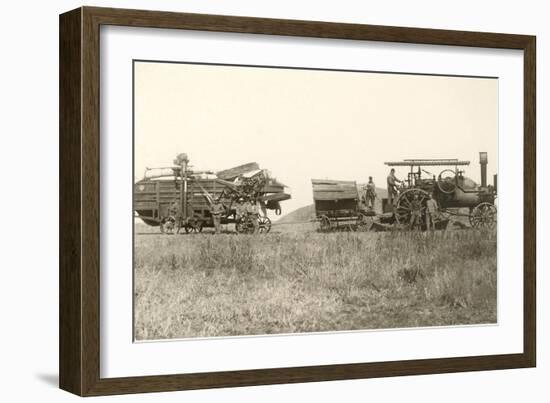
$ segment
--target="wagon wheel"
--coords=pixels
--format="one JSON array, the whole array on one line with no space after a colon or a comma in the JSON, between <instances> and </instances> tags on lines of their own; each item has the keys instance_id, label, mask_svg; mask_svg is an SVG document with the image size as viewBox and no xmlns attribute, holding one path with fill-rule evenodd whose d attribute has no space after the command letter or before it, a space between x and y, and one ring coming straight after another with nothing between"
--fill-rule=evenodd
<instances>
[{"instance_id":1,"label":"wagon wheel","mask_svg":"<svg viewBox=\"0 0 550 403\"><path fill-rule=\"evenodd\" d=\"M420 189L409 189L400 194L395 205L395 219L399 224L406 225L413 227L418 227L421 229L425 229L425 218L426 202L430 196L427 192Z\"/></svg>"},{"instance_id":2,"label":"wagon wheel","mask_svg":"<svg viewBox=\"0 0 550 403\"><path fill-rule=\"evenodd\" d=\"M259 229L259 233L263 234L267 234L270 230L272 225L271 221L268 217L264 216L260 216L258 219Z\"/></svg>"},{"instance_id":3,"label":"wagon wheel","mask_svg":"<svg viewBox=\"0 0 550 403\"><path fill-rule=\"evenodd\" d=\"M456 174L454 170L448 169L444 169L446 170L441 171L438 176L437 185L438 189L443 193L448 194L453 194L456 189L456 182L455 178ZM444 175L447 174L447 176Z\"/></svg>"},{"instance_id":4,"label":"wagon wheel","mask_svg":"<svg viewBox=\"0 0 550 403\"><path fill-rule=\"evenodd\" d=\"M496 225L497 215L497 209L492 203L482 202L475 207L472 211L469 217L470 223L474 228L492 228Z\"/></svg>"},{"instance_id":5,"label":"wagon wheel","mask_svg":"<svg viewBox=\"0 0 550 403\"><path fill-rule=\"evenodd\" d=\"M325 232L330 230L331 226L330 220L326 215L322 215L319 219L320 219L320 227L321 231Z\"/></svg>"},{"instance_id":6,"label":"wagon wheel","mask_svg":"<svg viewBox=\"0 0 550 403\"><path fill-rule=\"evenodd\" d=\"M184 226L181 217L176 218L175 229L176 234L180 234L181 229L185 227Z\"/></svg>"},{"instance_id":7,"label":"wagon wheel","mask_svg":"<svg viewBox=\"0 0 550 403\"><path fill-rule=\"evenodd\" d=\"M249 217L242 217L244 218L239 218L235 225L236 232L240 234L245 234L252 233L254 228L252 223Z\"/></svg>"},{"instance_id":8,"label":"wagon wheel","mask_svg":"<svg viewBox=\"0 0 550 403\"><path fill-rule=\"evenodd\" d=\"M198 233L202 232L203 226L203 221L200 219L195 218L195 219L190 220L184 227L186 233Z\"/></svg>"},{"instance_id":9,"label":"wagon wheel","mask_svg":"<svg viewBox=\"0 0 550 403\"><path fill-rule=\"evenodd\" d=\"M172 216L168 216L170 217L163 218L160 223L160 229L161 233L166 234L173 234L174 232L175 225L176 221L174 217Z\"/></svg>"}]
</instances>

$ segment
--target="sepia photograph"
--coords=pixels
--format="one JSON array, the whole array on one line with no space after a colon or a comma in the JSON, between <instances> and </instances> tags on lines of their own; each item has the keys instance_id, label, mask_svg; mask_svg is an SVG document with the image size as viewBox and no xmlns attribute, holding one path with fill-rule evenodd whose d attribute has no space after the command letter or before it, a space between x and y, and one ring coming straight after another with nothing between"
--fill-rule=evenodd
<instances>
[{"instance_id":1,"label":"sepia photograph","mask_svg":"<svg viewBox=\"0 0 550 403\"><path fill-rule=\"evenodd\" d=\"M251 336L497 324L498 94L498 77L459 76L265 66L194 63L185 61L133 60L133 312L135 341L241 336Z\"/></svg>"}]
</instances>

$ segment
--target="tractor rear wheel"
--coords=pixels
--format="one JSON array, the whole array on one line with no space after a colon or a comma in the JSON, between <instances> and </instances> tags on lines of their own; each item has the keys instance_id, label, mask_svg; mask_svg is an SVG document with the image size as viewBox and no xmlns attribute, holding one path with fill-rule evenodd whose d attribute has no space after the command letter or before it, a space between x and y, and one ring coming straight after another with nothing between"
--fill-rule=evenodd
<instances>
[{"instance_id":1,"label":"tractor rear wheel","mask_svg":"<svg viewBox=\"0 0 550 403\"><path fill-rule=\"evenodd\" d=\"M426 225L426 202L429 198L429 194L425 191L421 189L409 189L400 194L397 199L394 210L395 218L398 224L410 226L413 229L418 228L425 229Z\"/></svg>"}]
</instances>

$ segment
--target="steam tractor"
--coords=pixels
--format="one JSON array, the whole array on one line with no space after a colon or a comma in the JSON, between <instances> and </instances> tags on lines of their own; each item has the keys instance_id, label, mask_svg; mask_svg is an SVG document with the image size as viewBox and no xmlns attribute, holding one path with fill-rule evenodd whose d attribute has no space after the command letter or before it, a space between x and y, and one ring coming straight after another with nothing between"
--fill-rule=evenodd
<instances>
[{"instance_id":1,"label":"steam tractor","mask_svg":"<svg viewBox=\"0 0 550 403\"><path fill-rule=\"evenodd\" d=\"M497 213L495 202L497 195L497 174L493 178L493 184L487 184L487 169L488 157L486 152L480 152L481 180L480 184L465 176L462 167L470 165L470 161L463 161L456 159L410 159L394 162L385 162L388 167L408 167L409 171L392 206L387 199L383 200L384 211L393 211L395 220L399 224L408 225L415 210L420 208L421 212L416 212L415 217L421 216L421 226L425 229L426 217L426 202L430 194L435 199L442 213L458 216L462 215L467 216L472 227L477 228L491 228L496 225ZM443 168L437 175L430 173L427 167L434 167ZM465 209L469 213L462 213Z\"/></svg>"},{"instance_id":2,"label":"steam tractor","mask_svg":"<svg viewBox=\"0 0 550 403\"><path fill-rule=\"evenodd\" d=\"M201 232L204 227L213 227L213 222L210 210L214 200L219 200L225 209L220 220L222 224L234 223L238 233L252 232L255 226L248 215L239 216L237 204L246 202L259 204L262 210L257 218L259 233L267 233L271 228L271 221L265 212L272 209L277 216L281 214L280 202L291 198L290 194L285 193L285 185L272 178L267 170L261 168L254 162L217 172L205 171L192 171L187 154L179 154L171 166L155 168L147 168L143 178L134 184L134 212L147 225L160 227L162 233L179 233L182 228L186 232Z\"/></svg>"}]
</instances>

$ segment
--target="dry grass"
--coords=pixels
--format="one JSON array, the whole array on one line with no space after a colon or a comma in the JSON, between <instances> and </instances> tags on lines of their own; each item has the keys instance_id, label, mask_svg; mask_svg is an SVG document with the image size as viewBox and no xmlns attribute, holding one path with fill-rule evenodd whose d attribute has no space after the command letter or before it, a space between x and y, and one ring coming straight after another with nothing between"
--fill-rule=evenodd
<instances>
[{"instance_id":1,"label":"dry grass","mask_svg":"<svg viewBox=\"0 0 550 403\"><path fill-rule=\"evenodd\" d=\"M470 230L430 233L275 233L262 236L196 234L179 236L137 235L135 247L135 327L137 340L190 337L265 334L487 323L496 323L496 233Z\"/></svg>"}]
</instances>

